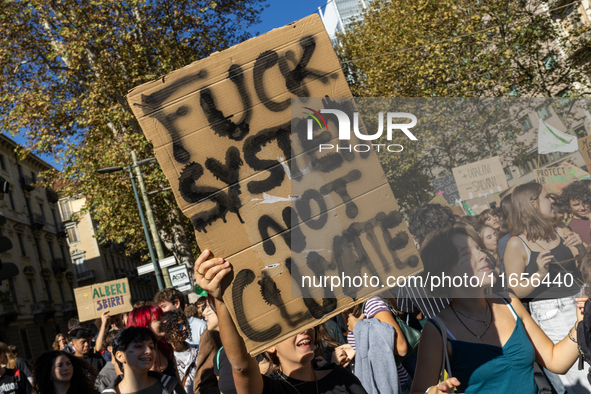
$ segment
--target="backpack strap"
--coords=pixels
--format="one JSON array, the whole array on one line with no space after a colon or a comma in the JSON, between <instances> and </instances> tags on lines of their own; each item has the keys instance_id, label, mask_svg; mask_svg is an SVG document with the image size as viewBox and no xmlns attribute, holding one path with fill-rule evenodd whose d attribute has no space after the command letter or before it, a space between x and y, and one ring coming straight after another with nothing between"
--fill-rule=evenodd
<instances>
[{"instance_id":1,"label":"backpack strap","mask_svg":"<svg viewBox=\"0 0 591 394\"><path fill-rule=\"evenodd\" d=\"M218 351L216 355L216 364L218 371L220 368L220 355L223 348L223 345Z\"/></svg>"}]
</instances>

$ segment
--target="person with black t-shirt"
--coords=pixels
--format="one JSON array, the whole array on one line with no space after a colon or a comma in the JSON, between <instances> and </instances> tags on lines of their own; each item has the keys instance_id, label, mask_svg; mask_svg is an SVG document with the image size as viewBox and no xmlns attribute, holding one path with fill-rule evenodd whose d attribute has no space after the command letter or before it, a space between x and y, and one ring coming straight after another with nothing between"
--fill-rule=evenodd
<instances>
[{"instance_id":1,"label":"person with black t-shirt","mask_svg":"<svg viewBox=\"0 0 591 394\"><path fill-rule=\"evenodd\" d=\"M25 376L17 369L11 369L0 365L0 394L32 394L32 387L26 376Z\"/></svg>"},{"instance_id":2,"label":"person with black t-shirt","mask_svg":"<svg viewBox=\"0 0 591 394\"><path fill-rule=\"evenodd\" d=\"M269 376L261 375L258 363L247 351L244 341L238 331L222 298L221 281L232 269L228 262L220 258L206 259L212 255L207 249L197 259L195 265L195 277L197 284L215 298L215 303L221 338L225 353L232 366L235 387L238 394L267 394L282 393L301 394L305 393L328 394L348 393L353 394L365 394L366 392L357 377L343 367L330 364L326 368L314 371L312 367L312 361L314 357L314 345L315 333L314 329L307 329L267 350L272 362L280 367L277 372Z\"/></svg>"},{"instance_id":3,"label":"person with black t-shirt","mask_svg":"<svg viewBox=\"0 0 591 394\"><path fill-rule=\"evenodd\" d=\"M106 361L101 355L94 352L90 347L91 340L94 336L91 330L83 328L78 328L69 332L69 338L75 350L74 356L82 359L92 366L99 372L106 365Z\"/></svg>"}]
</instances>

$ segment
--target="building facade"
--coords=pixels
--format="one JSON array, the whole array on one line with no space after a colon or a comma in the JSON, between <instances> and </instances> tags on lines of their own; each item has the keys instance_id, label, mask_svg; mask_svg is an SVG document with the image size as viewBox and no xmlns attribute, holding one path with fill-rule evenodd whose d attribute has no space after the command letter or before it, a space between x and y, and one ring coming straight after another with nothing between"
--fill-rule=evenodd
<instances>
[{"instance_id":1,"label":"building facade","mask_svg":"<svg viewBox=\"0 0 591 394\"><path fill-rule=\"evenodd\" d=\"M100 242L95 233L96 224L88 211L83 214L83 208L86 201L82 196L73 198L63 198L59 200L59 210L67 236L72 264L72 270L80 287L127 277L129 282L133 302L140 300L151 300L158 289L153 280L153 275L138 275L137 266L147 263L142 261L136 256L126 256L124 244Z\"/></svg>"},{"instance_id":2,"label":"building facade","mask_svg":"<svg viewBox=\"0 0 591 394\"><path fill-rule=\"evenodd\" d=\"M334 0L332 1L328 1L324 9L319 8L319 14L334 46L336 42L336 34L344 32L347 27L356 19L360 19L363 9L370 5L373 0Z\"/></svg>"},{"instance_id":3,"label":"building facade","mask_svg":"<svg viewBox=\"0 0 591 394\"><path fill-rule=\"evenodd\" d=\"M2 281L0 288L0 341L17 346L20 357L31 360L45 351L50 350L56 334L67 332L67 321L76 315L76 309L73 290L77 285L75 276L71 269L70 257L65 229L58 211L58 195L50 189L37 187L38 173L52 168L49 164L32 154L22 161L18 160L14 152L18 145L8 137L0 134L0 176L4 177L10 185L9 191L0 202L0 208L6 219L6 223L0 227L1 234L11 240L13 247L7 252L0 254L1 262L15 264L19 270L18 275Z\"/></svg>"}]
</instances>

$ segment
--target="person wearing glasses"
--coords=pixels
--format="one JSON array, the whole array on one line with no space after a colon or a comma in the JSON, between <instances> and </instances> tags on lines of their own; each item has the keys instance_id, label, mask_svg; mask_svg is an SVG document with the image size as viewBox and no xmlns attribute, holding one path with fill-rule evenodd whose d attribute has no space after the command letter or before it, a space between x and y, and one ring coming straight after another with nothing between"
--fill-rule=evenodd
<instances>
[{"instance_id":1,"label":"person wearing glasses","mask_svg":"<svg viewBox=\"0 0 591 394\"><path fill-rule=\"evenodd\" d=\"M193 385L196 369L196 362L198 353L199 345L189 343L192 334L191 327L185 314L178 310L173 309L164 313L162 317L162 324L166 340L172 345L174 352L174 356L177 367L178 375L182 385L187 393L194 393Z\"/></svg>"}]
</instances>

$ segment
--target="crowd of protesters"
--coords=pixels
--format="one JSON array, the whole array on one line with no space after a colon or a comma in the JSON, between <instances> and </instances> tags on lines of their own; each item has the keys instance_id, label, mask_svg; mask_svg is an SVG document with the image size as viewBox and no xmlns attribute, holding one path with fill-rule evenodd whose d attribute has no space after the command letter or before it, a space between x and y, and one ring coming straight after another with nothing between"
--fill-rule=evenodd
<instances>
[{"instance_id":1,"label":"crowd of protesters","mask_svg":"<svg viewBox=\"0 0 591 394\"><path fill-rule=\"evenodd\" d=\"M153 299L137 302L131 312L112 316L107 311L91 325L71 318L67 334L57 334L52 350L37 357L32 368L18 356L17 349L0 342L0 393L72 394L76 393L157 394L365 393L521 393L590 393L591 387L586 368L579 370L576 360L579 355L577 327L586 301L585 286L589 279L591 228L591 189L588 182L572 182L559 195L549 194L539 183L522 184L501 199L499 208L488 209L476 217L454 215L450 208L430 203L414 210L408 217L408 227L423 262L426 273L482 277L481 286L440 288L430 291L417 285L397 288L382 297L373 297L335 317L283 341L254 358L249 354L222 298L221 281L233 269L229 263L205 250L195 263L195 282L209 293L193 304L187 304L184 295L175 289L160 290ZM531 276L549 279L540 285L532 285ZM555 280L569 273L573 280L569 284ZM506 281L510 274L518 280Z\"/></svg>"}]
</instances>

